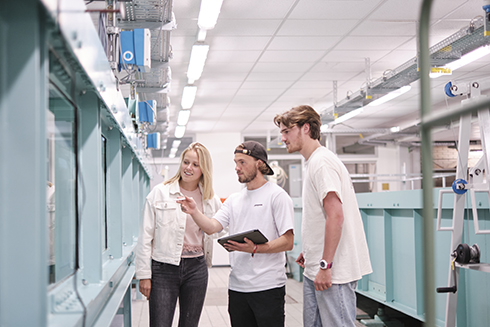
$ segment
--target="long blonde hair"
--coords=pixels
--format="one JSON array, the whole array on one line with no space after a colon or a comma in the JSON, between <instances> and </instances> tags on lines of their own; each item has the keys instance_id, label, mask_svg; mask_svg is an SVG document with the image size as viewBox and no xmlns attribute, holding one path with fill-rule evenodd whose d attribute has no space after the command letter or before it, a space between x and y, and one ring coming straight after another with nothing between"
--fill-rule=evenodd
<instances>
[{"instance_id":1,"label":"long blonde hair","mask_svg":"<svg viewBox=\"0 0 490 327\"><path fill-rule=\"evenodd\" d=\"M214 198L214 192L212 186L212 161L211 156L208 150L205 146L198 142L194 142L189 145L182 153L180 159L180 163L179 168L177 172L173 177L169 179L164 182L165 185L172 183L176 181L180 181L181 177L182 165L185 154L189 151L196 151L199 160L199 164L202 174L199 181L203 198L203 200L208 200Z\"/></svg>"}]
</instances>

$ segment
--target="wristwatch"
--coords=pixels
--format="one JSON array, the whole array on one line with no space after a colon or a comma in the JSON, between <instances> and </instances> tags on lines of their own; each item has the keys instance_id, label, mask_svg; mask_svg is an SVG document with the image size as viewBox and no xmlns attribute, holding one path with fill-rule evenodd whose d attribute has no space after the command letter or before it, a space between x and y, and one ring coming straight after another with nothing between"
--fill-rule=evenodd
<instances>
[{"instance_id":1,"label":"wristwatch","mask_svg":"<svg viewBox=\"0 0 490 327\"><path fill-rule=\"evenodd\" d=\"M324 270L332 268L333 264L333 262L327 263L327 261L322 259L320 262L320 269Z\"/></svg>"}]
</instances>

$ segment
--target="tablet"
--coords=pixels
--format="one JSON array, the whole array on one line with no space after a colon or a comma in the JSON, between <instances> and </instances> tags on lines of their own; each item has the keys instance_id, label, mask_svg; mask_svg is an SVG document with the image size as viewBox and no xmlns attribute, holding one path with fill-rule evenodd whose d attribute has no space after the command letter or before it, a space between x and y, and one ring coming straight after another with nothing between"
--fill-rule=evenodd
<instances>
[{"instance_id":1,"label":"tablet","mask_svg":"<svg viewBox=\"0 0 490 327\"><path fill-rule=\"evenodd\" d=\"M224 237L217 240L223 247L225 243L230 240L235 241L241 243L245 243L244 239L245 237L247 238L256 244L262 244L268 242L268 239L257 229L253 230L252 230Z\"/></svg>"}]
</instances>

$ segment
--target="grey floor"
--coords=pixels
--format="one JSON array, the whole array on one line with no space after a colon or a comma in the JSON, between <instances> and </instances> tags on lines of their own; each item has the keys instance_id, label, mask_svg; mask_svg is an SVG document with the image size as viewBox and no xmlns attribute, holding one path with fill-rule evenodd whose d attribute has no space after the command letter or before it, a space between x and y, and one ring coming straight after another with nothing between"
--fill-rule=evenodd
<instances>
[{"instance_id":1,"label":"grey floor","mask_svg":"<svg viewBox=\"0 0 490 327\"><path fill-rule=\"evenodd\" d=\"M229 267L214 267L209 269L209 279L208 288L199 327L231 327L227 310L227 298ZM288 279L286 288L287 292L286 301L286 327L295 327L302 326L302 283L296 281L292 279ZM132 305L132 323L133 327L145 327L149 326L148 309L148 301L134 299ZM178 308L177 306L173 326L177 326L178 322Z\"/></svg>"},{"instance_id":2,"label":"grey floor","mask_svg":"<svg viewBox=\"0 0 490 327\"><path fill-rule=\"evenodd\" d=\"M214 267L209 269L209 280L207 293L199 327L231 327L227 310L227 296L229 267ZM286 327L302 327L302 308L303 304L302 289L302 283L292 279L288 279L286 286ZM148 306L148 301L145 299L137 299L134 293L132 305L132 327L149 327ZM173 326L177 326L178 322L178 308L177 306ZM358 309L358 315L366 315L362 310ZM358 322L357 326L365 326Z\"/></svg>"}]
</instances>

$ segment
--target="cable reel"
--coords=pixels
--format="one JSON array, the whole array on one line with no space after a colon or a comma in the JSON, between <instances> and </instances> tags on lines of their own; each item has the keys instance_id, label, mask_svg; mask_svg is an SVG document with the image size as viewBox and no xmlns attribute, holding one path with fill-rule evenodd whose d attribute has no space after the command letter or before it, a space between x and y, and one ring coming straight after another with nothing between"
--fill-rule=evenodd
<instances>
[{"instance_id":1,"label":"cable reel","mask_svg":"<svg viewBox=\"0 0 490 327\"><path fill-rule=\"evenodd\" d=\"M478 245L476 244L470 247L468 244L459 244L458 247L454 251L451 256L453 257L455 261L461 264L476 263L480 263L480 250Z\"/></svg>"},{"instance_id":2,"label":"cable reel","mask_svg":"<svg viewBox=\"0 0 490 327\"><path fill-rule=\"evenodd\" d=\"M470 247L468 244L459 244L457 248L453 252L451 255L452 259L451 262L451 266L453 274L454 286L448 287L440 287L436 289L436 293L450 293L448 292L457 293L457 276L455 266L455 261L461 264L476 263L480 263L480 250L478 245L476 244Z\"/></svg>"}]
</instances>

